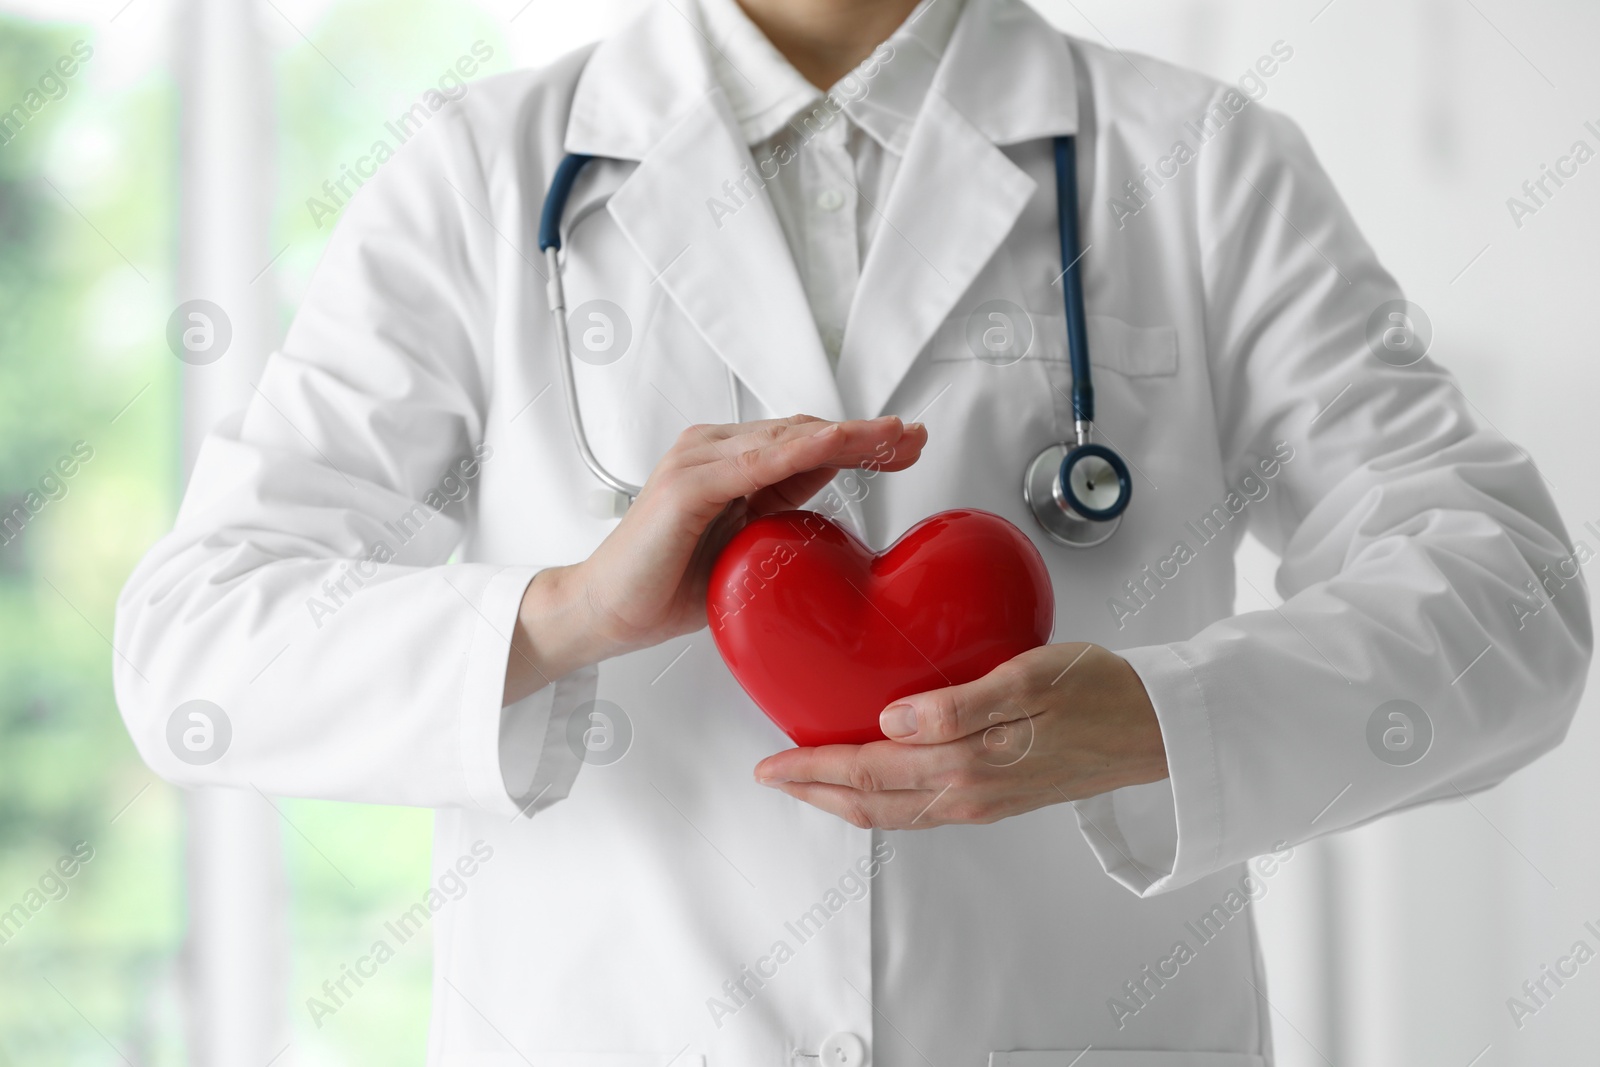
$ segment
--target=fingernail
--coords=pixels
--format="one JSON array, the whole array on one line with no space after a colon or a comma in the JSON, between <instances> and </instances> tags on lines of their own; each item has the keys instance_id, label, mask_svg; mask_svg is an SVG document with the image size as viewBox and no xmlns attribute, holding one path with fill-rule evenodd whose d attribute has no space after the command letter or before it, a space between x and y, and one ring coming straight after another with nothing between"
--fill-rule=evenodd
<instances>
[{"instance_id":1,"label":"fingernail","mask_svg":"<svg viewBox=\"0 0 1600 1067\"><path fill-rule=\"evenodd\" d=\"M885 735L892 738L908 736L915 733L917 728L915 708L908 704L895 704L885 709L880 715L880 728Z\"/></svg>"},{"instance_id":2,"label":"fingernail","mask_svg":"<svg viewBox=\"0 0 1600 1067\"><path fill-rule=\"evenodd\" d=\"M925 429L925 424L919 421L917 422L907 423L904 427L905 432L909 433L919 431Z\"/></svg>"},{"instance_id":3,"label":"fingernail","mask_svg":"<svg viewBox=\"0 0 1600 1067\"><path fill-rule=\"evenodd\" d=\"M788 783L790 780L785 778L768 776L757 778L758 783L764 786L775 787L779 785Z\"/></svg>"}]
</instances>

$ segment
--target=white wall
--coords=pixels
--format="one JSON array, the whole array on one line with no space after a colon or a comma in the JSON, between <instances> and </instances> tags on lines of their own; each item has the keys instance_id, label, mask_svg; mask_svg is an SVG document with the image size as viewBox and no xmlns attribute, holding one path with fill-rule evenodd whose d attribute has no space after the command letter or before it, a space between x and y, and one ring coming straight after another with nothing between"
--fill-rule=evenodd
<instances>
[{"instance_id":1,"label":"white wall","mask_svg":"<svg viewBox=\"0 0 1600 1067\"><path fill-rule=\"evenodd\" d=\"M1483 419L1525 447L1541 465L1575 538L1600 553L1600 536L1581 527L1600 520L1599 433L1592 412L1600 396L1600 348L1595 339L1600 267L1600 159L1592 161L1518 230L1504 202L1581 137L1600 151L1600 135L1582 129L1585 119L1600 125L1600 77L1592 52L1600 39L1600 7L1571 0L1428 0L1402 5L1366 0L1040 0L1039 6L1068 31L1233 78L1280 37L1296 48L1263 101L1299 121L1386 264L1433 320L1434 356L1452 368ZM1600 1027L1600 961L1587 965L1518 1030L1505 1001L1581 938L1600 952L1600 939L1582 929L1586 919L1600 927L1600 789L1595 772L1600 746L1591 693L1565 746L1489 794L1409 814L1316 845L1286 871L1260 909L1283 1067L1330 1063L1378 1067L1537 1067L1594 1062ZM1271 558L1252 545L1242 569L1257 588L1270 590ZM1260 606L1241 584L1240 608Z\"/></svg>"}]
</instances>

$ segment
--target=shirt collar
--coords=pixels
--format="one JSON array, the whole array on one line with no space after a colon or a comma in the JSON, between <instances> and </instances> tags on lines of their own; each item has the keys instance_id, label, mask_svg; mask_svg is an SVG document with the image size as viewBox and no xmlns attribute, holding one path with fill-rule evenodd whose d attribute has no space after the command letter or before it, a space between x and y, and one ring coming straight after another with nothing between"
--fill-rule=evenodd
<instances>
[{"instance_id":1,"label":"shirt collar","mask_svg":"<svg viewBox=\"0 0 1600 1067\"><path fill-rule=\"evenodd\" d=\"M852 121L886 148L901 154L960 16L964 0L922 0L904 22L874 54L829 90L832 98ZM804 78L749 18L735 0L698 0L712 71L727 98L746 143L753 145L767 140L790 124L796 116L817 106L824 94Z\"/></svg>"},{"instance_id":2,"label":"shirt collar","mask_svg":"<svg viewBox=\"0 0 1600 1067\"><path fill-rule=\"evenodd\" d=\"M561 60L561 70L577 71L563 144L564 151L641 162L668 131L706 107L726 113L729 132L742 137L724 91L711 71L711 55L697 9L679 7L681 0L654 0L632 21L616 33ZM1024 0L964 0L929 92L937 94L995 145L1005 146L1076 131L1081 96L1090 108L1088 77L1076 52L1082 46L1058 33ZM913 27L921 32L932 10ZM940 8L952 0L936 0Z\"/></svg>"}]
</instances>

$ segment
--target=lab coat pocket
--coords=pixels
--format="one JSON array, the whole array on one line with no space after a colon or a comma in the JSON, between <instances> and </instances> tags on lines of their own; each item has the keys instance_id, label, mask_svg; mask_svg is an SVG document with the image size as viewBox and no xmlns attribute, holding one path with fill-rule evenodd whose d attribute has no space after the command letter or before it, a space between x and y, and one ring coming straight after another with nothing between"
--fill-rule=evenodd
<instances>
[{"instance_id":1,"label":"lab coat pocket","mask_svg":"<svg viewBox=\"0 0 1600 1067\"><path fill-rule=\"evenodd\" d=\"M1052 365L1067 365L1067 315L1030 312L1023 323L996 311L979 324L958 316L949 320L927 354L932 363L980 362L1000 366L1027 360L1041 360ZM1135 326L1108 315L1090 315L1087 326L1090 337L1090 365L1096 370L1114 371L1126 378L1169 378L1178 372L1178 332L1169 326ZM985 350L991 343L998 350Z\"/></svg>"},{"instance_id":2,"label":"lab coat pocket","mask_svg":"<svg viewBox=\"0 0 1600 1067\"><path fill-rule=\"evenodd\" d=\"M1086 318L1091 368L1095 370L1107 370L1127 378L1167 377L1176 374L1178 369L1178 347L1176 330L1169 326L1136 326L1111 316L1091 315ZM1065 362L1070 361L1064 315L1034 315L1035 328L1040 339L1037 346L1041 358Z\"/></svg>"},{"instance_id":3,"label":"lab coat pocket","mask_svg":"<svg viewBox=\"0 0 1600 1067\"><path fill-rule=\"evenodd\" d=\"M1237 1053L1118 1050L1092 1049L1088 1051L1037 1051L991 1052L988 1063L990 1067L1100 1067L1264 1067L1266 1060L1261 1056Z\"/></svg>"},{"instance_id":4,"label":"lab coat pocket","mask_svg":"<svg viewBox=\"0 0 1600 1067\"><path fill-rule=\"evenodd\" d=\"M1015 362L1038 360L1063 368L1070 360L1064 314L1027 312L1024 322L995 310L978 322L971 321L972 316L952 318L930 349L929 360L935 363L976 361L1002 366ZM1111 316L1091 315L1086 318L1091 368L1108 370L1127 378L1170 377L1178 372L1178 332L1171 326L1136 326Z\"/></svg>"},{"instance_id":5,"label":"lab coat pocket","mask_svg":"<svg viewBox=\"0 0 1600 1067\"><path fill-rule=\"evenodd\" d=\"M1013 306L983 314L982 306L968 315L952 317L929 350L929 364L949 368L962 363L976 369L977 379L1009 415L1025 424L1027 441L1064 440L1073 433L1072 379L1065 318L1063 313L1021 313ZM1179 378L1179 347L1177 330L1170 326L1137 326L1111 316L1091 315L1086 320L1090 361L1101 409L1118 425L1124 448L1136 448L1142 440L1142 423L1159 418L1176 394L1171 387ZM1035 419L1044 419L1044 426L1034 426Z\"/></svg>"}]
</instances>

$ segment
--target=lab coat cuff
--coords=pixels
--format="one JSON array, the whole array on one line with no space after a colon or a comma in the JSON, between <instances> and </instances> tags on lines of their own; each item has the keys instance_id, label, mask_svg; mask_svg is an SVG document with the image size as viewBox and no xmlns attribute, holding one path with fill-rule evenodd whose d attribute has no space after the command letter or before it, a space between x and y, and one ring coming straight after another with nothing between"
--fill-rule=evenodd
<instances>
[{"instance_id":1,"label":"lab coat cuff","mask_svg":"<svg viewBox=\"0 0 1600 1067\"><path fill-rule=\"evenodd\" d=\"M1119 652L1140 677L1155 710L1165 746L1169 775L1165 781L1119 789L1074 803L1081 831L1108 875L1143 898L1189 883L1217 868L1221 840L1219 778L1209 710L1196 674L1177 646L1146 646Z\"/></svg>"},{"instance_id":2,"label":"lab coat cuff","mask_svg":"<svg viewBox=\"0 0 1600 1067\"><path fill-rule=\"evenodd\" d=\"M466 784L473 803L483 810L510 818L520 810L504 784L500 763L500 738L505 681L512 640L524 591L540 568L527 566L513 566L500 569L487 579L474 605L473 633L463 685L460 713L462 763Z\"/></svg>"},{"instance_id":3,"label":"lab coat cuff","mask_svg":"<svg viewBox=\"0 0 1600 1067\"><path fill-rule=\"evenodd\" d=\"M499 766L505 789L522 815L529 817L567 796L584 761L582 742L574 739L573 715L593 703L598 681L598 668L590 665L558 679L503 710L500 725Z\"/></svg>"}]
</instances>

